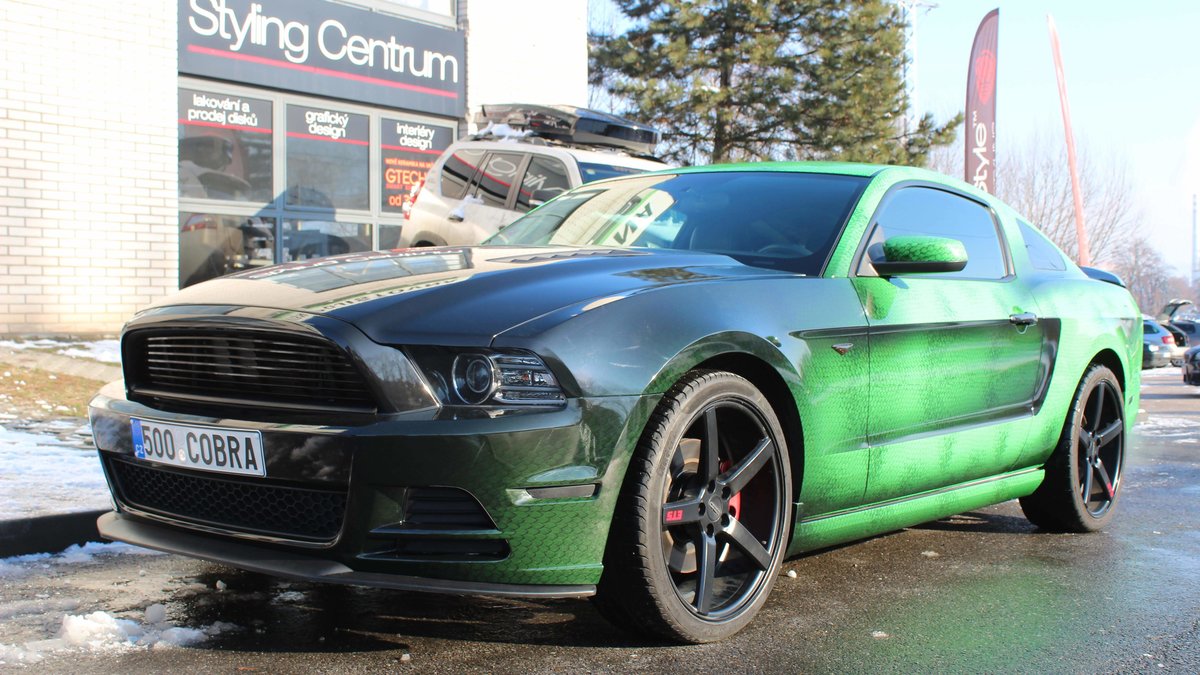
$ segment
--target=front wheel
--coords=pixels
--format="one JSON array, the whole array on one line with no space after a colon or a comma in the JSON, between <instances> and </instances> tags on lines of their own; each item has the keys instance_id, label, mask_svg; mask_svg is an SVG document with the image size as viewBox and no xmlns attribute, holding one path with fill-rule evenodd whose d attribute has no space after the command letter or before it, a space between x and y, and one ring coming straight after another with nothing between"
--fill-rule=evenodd
<instances>
[{"instance_id":1,"label":"front wheel","mask_svg":"<svg viewBox=\"0 0 1200 675\"><path fill-rule=\"evenodd\" d=\"M616 512L595 604L615 624L682 642L700 643L725 639L743 628L763 606L777 575L791 532L791 481L787 447L779 421L765 397L747 380L727 372L693 371L668 391L649 421L628 472Z\"/></svg>"},{"instance_id":2,"label":"front wheel","mask_svg":"<svg viewBox=\"0 0 1200 675\"><path fill-rule=\"evenodd\" d=\"M1122 480L1125 455L1125 432L1124 401L1120 384L1111 370L1101 364L1093 364L1085 374L1078 387L1057 447L1046 464L1044 482L1032 495L1020 499L1020 504L1027 518L1041 528L1059 531L1086 532L1101 529L1112 519Z\"/></svg>"}]
</instances>

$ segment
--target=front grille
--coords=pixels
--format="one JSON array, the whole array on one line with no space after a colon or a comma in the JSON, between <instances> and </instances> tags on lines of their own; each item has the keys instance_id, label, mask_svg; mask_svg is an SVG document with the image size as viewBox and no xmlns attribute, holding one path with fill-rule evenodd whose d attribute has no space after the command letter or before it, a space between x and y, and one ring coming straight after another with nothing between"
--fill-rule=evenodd
<instances>
[{"instance_id":1,"label":"front grille","mask_svg":"<svg viewBox=\"0 0 1200 675\"><path fill-rule=\"evenodd\" d=\"M319 337L252 330L208 330L149 330L127 334L124 346L125 374L131 397L135 399L179 399L214 404L235 404L259 407L361 412L374 412L376 407L364 379L341 348Z\"/></svg>"},{"instance_id":2,"label":"front grille","mask_svg":"<svg viewBox=\"0 0 1200 675\"><path fill-rule=\"evenodd\" d=\"M340 530L346 508L347 494L345 490L324 490L290 487L152 468L116 458L107 460L109 471L121 502L135 509L174 520L228 530L308 542L326 542L334 540Z\"/></svg>"}]
</instances>

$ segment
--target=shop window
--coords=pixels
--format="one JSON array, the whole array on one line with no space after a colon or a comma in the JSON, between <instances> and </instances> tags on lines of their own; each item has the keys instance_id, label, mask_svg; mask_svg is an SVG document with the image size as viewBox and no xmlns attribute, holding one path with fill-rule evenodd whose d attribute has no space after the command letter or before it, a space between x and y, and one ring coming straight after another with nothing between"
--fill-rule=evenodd
<instances>
[{"instance_id":1,"label":"shop window","mask_svg":"<svg viewBox=\"0 0 1200 675\"><path fill-rule=\"evenodd\" d=\"M424 185L427 174L434 162L453 141L453 129L409 120L403 120L384 117L380 119L381 199L382 212L406 213L410 207L417 191Z\"/></svg>"},{"instance_id":2,"label":"shop window","mask_svg":"<svg viewBox=\"0 0 1200 675\"><path fill-rule=\"evenodd\" d=\"M369 162L369 115L344 112L332 109L287 105L286 173L288 205L328 209L369 209L368 184Z\"/></svg>"},{"instance_id":3,"label":"shop window","mask_svg":"<svg viewBox=\"0 0 1200 675\"><path fill-rule=\"evenodd\" d=\"M388 250L398 248L402 226L398 225L380 224L378 236L378 249L383 250Z\"/></svg>"},{"instance_id":4,"label":"shop window","mask_svg":"<svg viewBox=\"0 0 1200 675\"><path fill-rule=\"evenodd\" d=\"M180 212L179 283L181 288L231 273L272 264L274 256L276 219L270 218Z\"/></svg>"},{"instance_id":5,"label":"shop window","mask_svg":"<svg viewBox=\"0 0 1200 675\"><path fill-rule=\"evenodd\" d=\"M272 200L272 102L241 96L201 90L180 88L179 93L178 146L179 158L179 197L258 202Z\"/></svg>"},{"instance_id":6,"label":"shop window","mask_svg":"<svg viewBox=\"0 0 1200 675\"><path fill-rule=\"evenodd\" d=\"M288 220L284 223L281 235L282 245L282 263L371 250L371 225L367 224L312 220Z\"/></svg>"}]
</instances>

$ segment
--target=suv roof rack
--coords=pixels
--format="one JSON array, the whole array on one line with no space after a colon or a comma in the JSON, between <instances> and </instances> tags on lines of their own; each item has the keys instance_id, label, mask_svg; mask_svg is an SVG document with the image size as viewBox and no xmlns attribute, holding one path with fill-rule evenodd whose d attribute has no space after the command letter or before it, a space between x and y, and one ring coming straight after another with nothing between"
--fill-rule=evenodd
<instances>
[{"instance_id":1,"label":"suv roof rack","mask_svg":"<svg viewBox=\"0 0 1200 675\"><path fill-rule=\"evenodd\" d=\"M649 156L661 139L661 133L654 128L615 115L589 109L563 105L501 104L482 106L482 111L476 117L477 123L487 122L494 126L505 125L517 130L527 131L530 135L571 145L586 146L598 146L626 150L638 155Z\"/></svg>"}]
</instances>

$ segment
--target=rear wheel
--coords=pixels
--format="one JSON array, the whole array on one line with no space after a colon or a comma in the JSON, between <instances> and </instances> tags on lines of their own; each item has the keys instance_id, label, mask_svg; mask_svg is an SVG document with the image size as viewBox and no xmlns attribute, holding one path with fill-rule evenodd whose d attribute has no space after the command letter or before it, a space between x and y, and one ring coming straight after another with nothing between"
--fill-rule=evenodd
<instances>
[{"instance_id":1,"label":"rear wheel","mask_svg":"<svg viewBox=\"0 0 1200 675\"><path fill-rule=\"evenodd\" d=\"M730 636L747 624L765 603L789 540L791 527L791 483L787 450L780 424L765 397L745 379L727 372L694 371L670 390L653 414L632 461L616 513L605 559L605 568L595 601L599 609L618 625L683 642L710 642Z\"/></svg>"},{"instance_id":2,"label":"rear wheel","mask_svg":"<svg viewBox=\"0 0 1200 675\"><path fill-rule=\"evenodd\" d=\"M1101 529L1112 519L1122 480L1125 455L1125 434L1124 401L1120 384L1111 370L1102 365L1094 364L1087 371L1077 390L1058 445L1045 467L1045 478L1041 486L1031 495L1020 500L1023 511L1029 520L1039 527L1058 531L1085 532Z\"/></svg>"}]
</instances>

